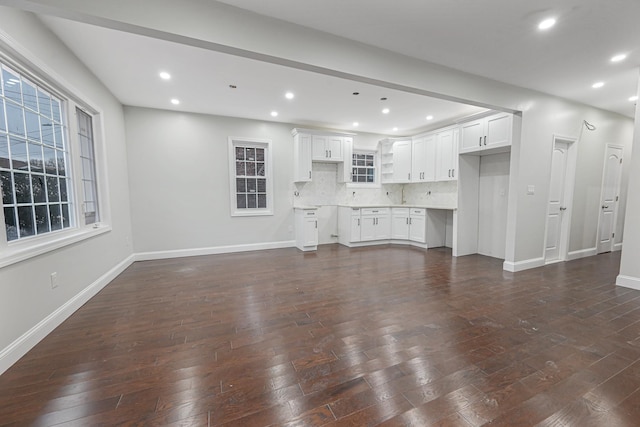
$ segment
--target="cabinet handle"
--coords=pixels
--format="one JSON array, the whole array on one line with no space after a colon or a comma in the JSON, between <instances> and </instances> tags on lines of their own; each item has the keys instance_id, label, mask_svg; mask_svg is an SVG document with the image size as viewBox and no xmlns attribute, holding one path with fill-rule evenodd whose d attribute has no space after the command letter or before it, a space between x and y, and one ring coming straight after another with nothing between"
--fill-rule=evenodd
<instances>
[{"instance_id":1,"label":"cabinet handle","mask_svg":"<svg viewBox=\"0 0 640 427\"><path fill-rule=\"evenodd\" d=\"M311 179L311 171L309 171L309 179Z\"/></svg>"},{"instance_id":2,"label":"cabinet handle","mask_svg":"<svg viewBox=\"0 0 640 427\"><path fill-rule=\"evenodd\" d=\"M455 177L455 169L452 169L452 178Z\"/></svg>"},{"instance_id":3,"label":"cabinet handle","mask_svg":"<svg viewBox=\"0 0 640 427\"><path fill-rule=\"evenodd\" d=\"M332 158L332 153L330 149L329 152L329 158ZM485 144L486 146L486 141Z\"/></svg>"},{"instance_id":4,"label":"cabinet handle","mask_svg":"<svg viewBox=\"0 0 640 427\"><path fill-rule=\"evenodd\" d=\"M481 148L482 144L482 135L479 139L479 145Z\"/></svg>"},{"instance_id":5,"label":"cabinet handle","mask_svg":"<svg viewBox=\"0 0 640 427\"><path fill-rule=\"evenodd\" d=\"M357 225L360 226L360 218L358 218L357 221Z\"/></svg>"},{"instance_id":6,"label":"cabinet handle","mask_svg":"<svg viewBox=\"0 0 640 427\"><path fill-rule=\"evenodd\" d=\"M409 222L409 218L406 218L406 223L408 226Z\"/></svg>"},{"instance_id":7,"label":"cabinet handle","mask_svg":"<svg viewBox=\"0 0 640 427\"><path fill-rule=\"evenodd\" d=\"M315 223L315 227L317 230L318 226L317 228L318 223L316 219Z\"/></svg>"},{"instance_id":8,"label":"cabinet handle","mask_svg":"<svg viewBox=\"0 0 640 427\"><path fill-rule=\"evenodd\" d=\"M484 139L484 144L486 147L486 140L487 138L485 134Z\"/></svg>"},{"instance_id":9,"label":"cabinet handle","mask_svg":"<svg viewBox=\"0 0 640 427\"><path fill-rule=\"evenodd\" d=\"M408 173L408 180L410 180L410 175L412 174Z\"/></svg>"},{"instance_id":10,"label":"cabinet handle","mask_svg":"<svg viewBox=\"0 0 640 427\"><path fill-rule=\"evenodd\" d=\"M412 218L409 218L409 223L411 226L412 222Z\"/></svg>"}]
</instances>

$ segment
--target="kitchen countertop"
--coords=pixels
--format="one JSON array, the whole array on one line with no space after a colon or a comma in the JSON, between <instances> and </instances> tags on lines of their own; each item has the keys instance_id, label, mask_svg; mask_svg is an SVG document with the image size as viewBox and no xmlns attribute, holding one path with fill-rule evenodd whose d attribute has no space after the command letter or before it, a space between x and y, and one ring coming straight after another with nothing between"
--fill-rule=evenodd
<instances>
[{"instance_id":1,"label":"kitchen countertop","mask_svg":"<svg viewBox=\"0 0 640 427\"><path fill-rule=\"evenodd\" d=\"M361 208L417 208L432 209L453 210L457 210L457 207L440 205L429 205L407 204L339 204L338 207Z\"/></svg>"}]
</instances>

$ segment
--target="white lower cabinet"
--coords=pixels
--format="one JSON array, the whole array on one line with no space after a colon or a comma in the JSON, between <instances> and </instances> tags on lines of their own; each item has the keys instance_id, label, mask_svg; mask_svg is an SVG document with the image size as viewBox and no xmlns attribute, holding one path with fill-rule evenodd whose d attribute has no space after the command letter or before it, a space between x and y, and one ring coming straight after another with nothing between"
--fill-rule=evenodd
<instances>
[{"instance_id":1,"label":"white lower cabinet","mask_svg":"<svg viewBox=\"0 0 640 427\"><path fill-rule=\"evenodd\" d=\"M425 208L415 207L411 208L405 207L359 208L340 206L338 212L338 242L347 246L359 246L366 244L386 243L411 244L424 248L444 246L445 223L440 220L440 214L443 210L429 210Z\"/></svg>"},{"instance_id":2,"label":"white lower cabinet","mask_svg":"<svg viewBox=\"0 0 640 427\"><path fill-rule=\"evenodd\" d=\"M395 240L408 240L424 244L426 241L426 209L422 208L392 208L392 234L391 238Z\"/></svg>"},{"instance_id":3,"label":"white lower cabinet","mask_svg":"<svg viewBox=\"0 0 640 427\"><path fill-rule=\"evenodd\" d=\"M426 243L426 209L422 208L411 208L409 216L409 240L420 243Z\"/></svg>"},{"instance_id":4,"label":"white lower cabinet","mask_svg":"<svg viewBox=\"0 0 640 427\"><path fill-rule=\"evenodd\" d=\"M305 251L317 250L318 240L318 229L317 208L295 208L295 224L296 246L299 249Z\"/></svg>"},{"instance_id":5,"label":"white lower cabinet","mask_svg":"<svg viewBox=\"0 0 640 427\"><path fill-rule=\"evenodd\" d=\"M401 240L409 240L409 208L392 208L392 239Z\"/></svg>"},{"instance_id":6,"label":"white lower cabinet","mask_svg":"<svg viewBox=\"0 0 640 427\"><path fill-rule=\"evenodd\" d=\"M369 241L389 239L391 233L390 210L389 208L363 208L361 211L360 241Z\"/></svg>"}]
</instances>

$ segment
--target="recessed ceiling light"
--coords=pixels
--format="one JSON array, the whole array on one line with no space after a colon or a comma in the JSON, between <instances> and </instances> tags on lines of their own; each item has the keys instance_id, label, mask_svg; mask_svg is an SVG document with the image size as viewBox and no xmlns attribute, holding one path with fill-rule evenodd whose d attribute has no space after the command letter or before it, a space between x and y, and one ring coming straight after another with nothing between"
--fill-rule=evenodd
<instances>
[{"instance_id":1,"label":"recessed ceiling light","mask_svg":"<svg viewBox=\"0 0 640 427\"><path fill-rule=\"evenodd\" d=\"M597 89L602 87L604 86L604 82L597 82L593 84L592 87L593 88Z\"/></svg>"},{"instance_id":2,"label":"recessed ceiling light","mask_svg":"<svg viewBox=\"0 0 640 427\"><path fill-rule=\"evenodd\" d=\"M618 54L614 56L609 60L612 62L620 62L626 59L627 57L627 55L625 54Z\"/></svg>"},{"instance_id":3,"label":"recessed ceiling light","mask_svg":"<svg viewBox=\"0 0 640 427\"><path fill-rule=\"evenodd\" d=\"M628 98L629 101L634 102L638 100L638 96L637 95L633 95L635 96L630 96L632 97Z\"/></svg>"},{"instance_id":4,"label":"recessed ceiling light","mask_svg":"<svg viewBox=\"0 0 640 427\"><path fill-rule=\"evenodd\" d=\"M554 18L549 18L542 21L538 24L538 29L542 30L546 30L551 28L552 27L556 24L556 19Z\"/></svg>"},{"instance_id":5,"label":"recessed ceiling light","mask_svg":"<svg viewBox=\"0 0 640 427\"><path fill-rule=\"evenodd\" d=\"M278 116L278 112L277 111L273 111L269 114L273 117L277 117Z\"/></svg>"},{"instance_id":6,"label":"recessed ceiling light","mask_svg":"<svg viewBox=\"0 0 640 427\"><path fill-rule=\"evenodd\" d=\"M382 111L383 114L388 114L390 111L390 109L388 108L384 108Z\"/></svg>"},{"instance_id":7,"label":"recessed ceiling light","mask_svg":"<svg viewBox=\"0 0 640 427\"><path fill-rule=\"evenodd\" d=\"M160 78L164 80L168 80L171 79L171 75L167 72L163 71L159 73Z\"/></svg>"},{"instance_id":8,"label":"recessed ceiling light","mask_svg":"<svg viewBox=\"0 0 640 427\"><path fill-rule=\"evenodd\" d=\"M359 125L359 123L357 122L353 122L353 127L358 127Z\"/></svg>"},{"instance_id":9,"label":"recessed ceiling light","mask_svg":"<svg viewBox=\"0 0 640 427\"><path fill-rule=\"evenodd\" d=\"M433 120L434 117L432 115L428 115L427 117L426 115L426 120Z\"/></svg>"},{"instance_id":10,"label":"recessed ceiling light","mask_svg":"<svg viewBox=\"0 0 640 427\"><path fill-rule=\"evenodd\" d=\"M290 100L294 98L295 97L294 93L290 92L288 92L285 94L285 98L289 99Z\"/></svg>"},{"instance_id":11,"label":"recessed ceiling light","mask_svg":"<svg viewBox=\"0 0 640 427\"><path fill-rule=\"evenodd\" d=\"M393 130L394 131L398 131L399 130L398 127L394 127Z\"/></svg>"},{"instance_id":12,"label":"recessed ceiling light","mask_svg":"<svg viewBox=\"0 0 640 427\"><path fill-rule=\"evenodd\" d=\"M178 105L180 104L180 100L176 99L177 98L172 98L170 102L174 105Z\"/></svg>"}]
</instances>

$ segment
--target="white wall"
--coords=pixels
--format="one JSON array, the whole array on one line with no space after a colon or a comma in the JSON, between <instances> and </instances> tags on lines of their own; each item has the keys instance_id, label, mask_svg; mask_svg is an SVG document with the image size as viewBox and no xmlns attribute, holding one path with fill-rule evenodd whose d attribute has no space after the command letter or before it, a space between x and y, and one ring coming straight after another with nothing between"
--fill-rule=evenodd
<instances>
[{"instance_id":1,"label":"white wall","mask_svg":"<svg viewBox=\"0 0 640 427\"><path fill-rule=\"evenodd\" d=\"M58 79L69 85L103 112L104 130L109 179L112 231L67 247L0 269L0 365L0 373L34 344L46 331L64 318L64 313L44 323L40 323L55 312L64 311L63 306L132 254L132 248L126 244L131 235L128 183L123 114L121 106L101 83L33 16L11 9L0 7L0 38L49 71ZM58 272L59 287L52 290L50 284L50 272Z\"/></svg>"},{"instance_id":2,"label":"white wall","mask_svg":"<svg viewBox=\"0 0 640 427\"><path fill-rule=\"evenodd\" d=\"M504 259L505 253L506 231L506 223L507 219L510 157L509 153L481 156L479 166L479 191L478 214L478 253L489 256Z\"/></svg>"},{"instance_id":3,"label":"white wall","mask_svg":"<svg viewBox=\"0 0 640 427\"><path fill-rule=\"evenodd\" d=\"M128 158L135 251L144 253L212 248L236 245L263 244L293 241L293 138L291 134L292 125L131 107L125 107ZM229 136L270 139L272 143L274 198L274 216L231 217L229 208L230 192L229 180L228 141Z\"/></svg>"},{"instance_id":4,"label":"white wall","mask_svg":"<svg viewBox=\"0 0 640 427\"><path fill-rule=\"evenodd\" d=\"M632 155L627 157L630 161L627 162L627 167L630 167L630 173L627 192L628 196L626 208L626 216L629 220L626 222L624 231L626 240L622 249L620 272L615 283L619 285L629 287L636 289L640 289L640 264L639 260L640 248L640 209L640 108L636 107L635 126ZM640 82L639 80L638 93L640 93Z\"/></svg>"}]
</instances>

